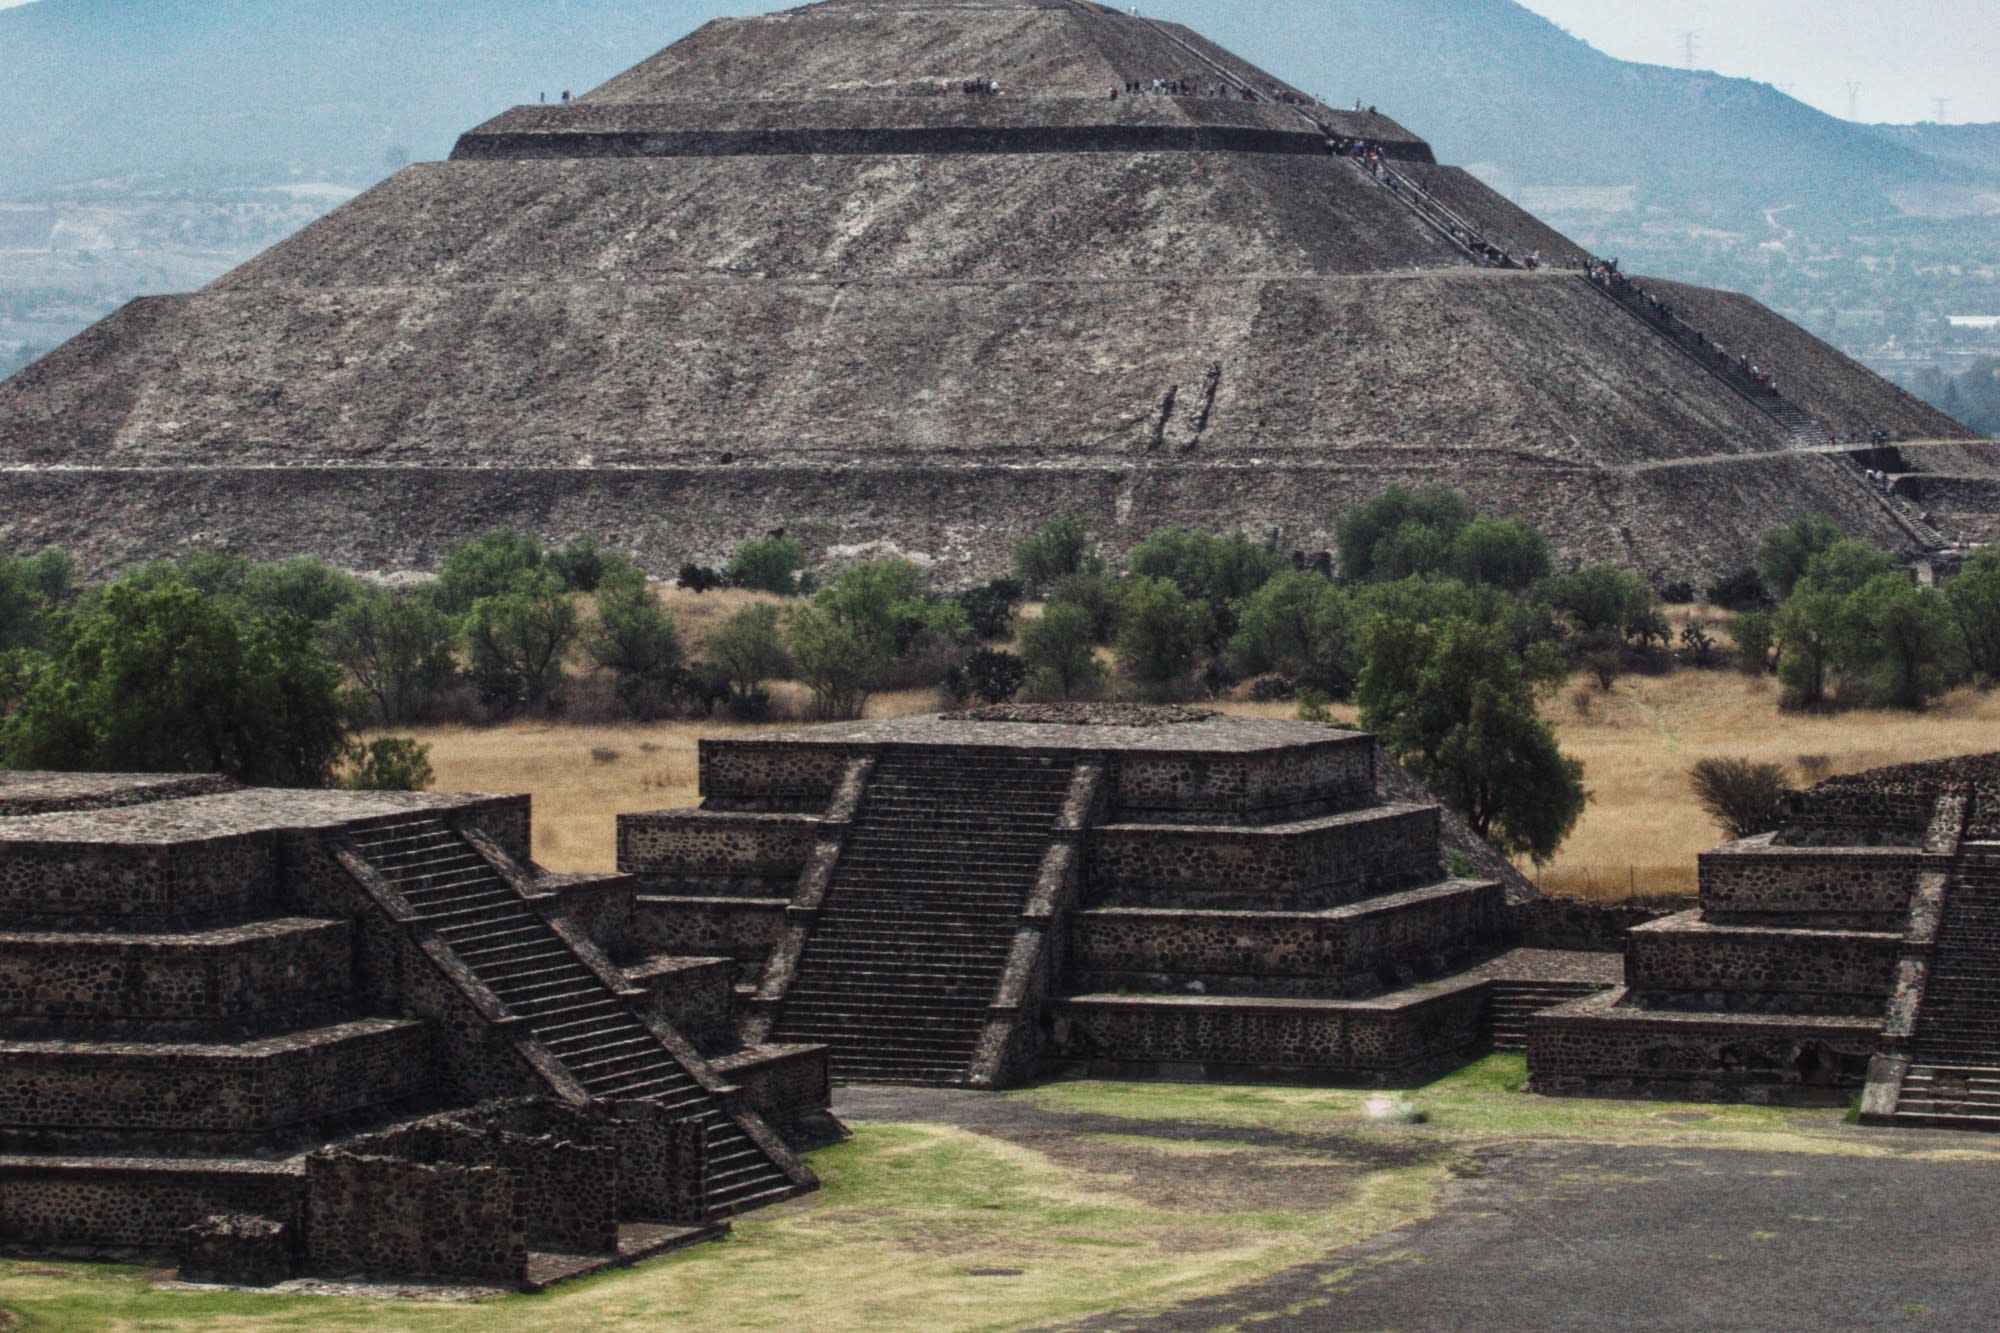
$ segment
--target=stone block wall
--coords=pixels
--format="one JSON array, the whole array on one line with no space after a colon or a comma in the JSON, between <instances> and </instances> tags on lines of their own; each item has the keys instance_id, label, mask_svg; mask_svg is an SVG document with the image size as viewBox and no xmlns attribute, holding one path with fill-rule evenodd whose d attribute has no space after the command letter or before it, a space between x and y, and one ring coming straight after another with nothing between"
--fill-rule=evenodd
<instances>
[{"instance_id":1,"label":"stone block wall","mask_svg":"<svg viewBox=\"0 0 2000 1333\"><path fill-rule=\"evenodd\" d=\"M323 1151L307 1158L306 1225L308 1263L322 1273L518 1282L527 1276L528 1250L522 1197L515 1174L494 1166L427 1165L392 1157Z\"/></svg>"},{"instance_id":2,"label":"stone block wall","mask_svg":"<svg viewBox=\"0 0 2000 1333\"><path fill-rule=\"evenodd\" d=\"M328 1014L343 1004L351 988L353 967L349 929L344 922L282 919L191 935L113 935L78 933L0 933L0 1023L18 1037L74 1033L102 1040L120 1036L161 1040L239 1036Z\"/></svg>"},{"instance_id":3,"label":"stone block wall","mask_svg":"<svg viewBox=\"0 0 2000 1333\"><path fill-rule=\"evenodd\" d=\"M818 813L831 798L852 755L836 746L790 744L782 742L733 741L721 742L703 740L699 747L699 787L710 809L721 810Z\"/></svg>"},{"instance_id":4,"label":"stone block wall","mask_svg":"<svg viewBox=\"0 0 2000 1333\"><path fill-rule=\"evenodd\" d=\"M1716 926L1688 913L1635 929L1628 937L1625 966L1630 1001L1646 1008L1685 1011L1753 1012L1882 1016L1894 984L1902 940L1897 933Z\"/></svg>"},{"instance_id":5,"label":"stone block wall","mask_svg":"<svg viewBox=\"0 0 2000 1333\"><path fill-rule=\"evenodd\" d=\"M1372 804L1375 797L1374 744L1371 737L1341 736L1314 744L1243 753L1172 754L1145 751L1113 753L1110 757L1108 801L1111 821L1233 824L1256 823L1358 809Z\"/></svg>"},{"instance_id":6,"label":"stone block wall","mask_svg":"<svg viewBox=\"0 0 2000 1333\"><path fill-rule=\"evenodd\" d=\"M1326 1005L1305 1001L1228 999L1218 1000L1091 997L1056 1003L1056 1041L1064 1059L1113 1072L1216 1075L1390 1076L1420 1071L1459 1054L1477 1041L1486 1002L1484 983L1445 985L1408 1003Z\"/></svg>"},{"instance_id":7,"label":"stone block wall","mask_svg":"<svg viewBox=\"0 0 2000 1333\"><path fill-rule=\"evenodd\" d=\"M737 1044L734 1025L736 962L726 958L695 958L660 955L625 971L628 986L648 991L654 1012L705 1055L732 1049Z\"/></svg>"},{"instance_id":8,"label":"stone block wall","mask_svg":"<svg viewBox=\"0 0 2000 1333\"><path fill-rule=\"evenodd\" d=\"M626 875L579 874L544 876L534 882L534 895L540 899L546 914L593 943L610 958L621 963L638 958L634 935L633 915L634 881Z\"/></svg>"},{"instance_id":9,"label":"stone block wall","mask_svg":"<svg viewBox=\"0 0 2000 1333\"><path fill-rule=\"evenodd\" d=\"M1928 858L1918 849L1780 846L1768 835L1712 850L1700 857L1701 904L1705 918L1715 923L1821 926L1831 928L1900 929Z\"/></svg>"},{"instance_id":10,"label":"stone block wall","mask_svg":"<svg viewBox=\"0 0 2000 1333\"><path fill-rule=\"evenodd\" d=\"M0 841L0 911L15 929L167 929L236 922L272 913L277 867L276 838L268 833L169 844L83 844L64 842Z\"/></svg>"},{"instance_id":11,"label":"stone block wall","mask_svg":"<svg viewBox=\"0 0 2000 1333\"><path fill-rule=\"evenodd\" d=\"M790 1138L802 1123L826 1115L831 1103L831 1087L824 1048L810 1045L794 1046L771 1045L747 1048L740 1053L715 1060L713 1066L719 1075L742 1088L745 1104Z\"/></svg>"},{"instance_id":12,"label":"stone block wall","mask_svg":"<svg viewBox=\"0 0 2000 1333\"><path fill-rule=\"evenodd\" d=\"M72 1140L100 1147L170 1140L182 1150L250 1149L284 1142L338 1117L415 1097L431 1088L431 1033L419 1022L372 1019L233 1045L182 1045L38 1042L0 1042L0 1137L47 1144L56 1151Z\"/></svg>"},{"instance_id":13,"label":"stone block wall","mask_svg":"<svg viewBox=\"0 0 2000 1333\"><path fill-rule=\"evenodd\" d=\"M209 1214L181 1231L178 1278L183 1281L244 1286L272 1286L291 1277L293 1239L290 1228L278 1220L252 1213Z\"/></svg>"},{"instance_id":14,"label":"stone block wall","mask_svg":"<svg viewBox=\"0 0 2000 1333\"><path fill-rule=\"evenodd\" d=\"M635 946L641 953L704 957L727 957L735 960L739 982L755 985L761 978L772 950L784 939L789 898L758 899L640 896L635 900L634 923Z\"/></svg>"},{"instance_id":15,"label":"stone block wall","mask_svg":"<svg viewBox=\"0 0 2000 1333\"><path fill-rule=\"evenodd\" d=\"M825 829L817 816L799 814L690 810L619 816L617 865L621 872L635 876L643 888L654 892L693 896L788 897Z\"/></svg>"},{"instance_id":16,"label":"stone block wall","mask_svg":"<svg viewBox=\"0 0 2000 1333\"><path fill-rule=\"evenodd\" d=\"M1113 824L1093 829L1087 845L1086 905L1302 911L1338 906L1377 893L1395 891L1438 880L1436 808L1386 807L1376 810L1284 825L1254 828Z\"/></svg>"},{"instance_id":17,"label":"stone block wall","mask_svg":"<svg viewBox=\"0 0 2000 1333\"><path fill-rule=\"evenodd\" d=\"M1501 939L1504 895L1498 884L1455 884L1443 890L1417 890L1322 913L1192 912L1152 909L1100 909L1074 914L1069 932L1070 990L1079 993L1137 990L1179 991L1195 981L1209 994L1358 997L1450 971L1495 948Z\"/></svg>"},{"instance_id":18,"label":"stone block wall","mask_svg":"<svg viewBox=\"0 0 2000 1333\"><path fill-rule=\"evenodd\" d=\"M303 1208L304 1171L294 1163L233 1162L227 1168L167 1160L0 1156L0 1236L15 1244L37 1246L82 1246L164 1252L176 1245L181 1231L213 1213L250 1212L284 1222L295 1230Z\"/></svg>"},{"instance_id":19,"label":"stone block wall","mask_svg":"<svg viewBox=\"0 0 2000 1333\"><path fill-rule=\"evenodd\" d=\"M1656 902L1608 903L1566 898L1540 897L1508 904L1507 927L1515 942L1527 948L1591 952L1620 952L1631 929L1687 909L1693 902L1687 899Z\"/></svg>"},{"instance_id":20,"label":"stone block wall","mask_svg":"<svg viewBox=\"0 0 2000 1333\"><path fill-rule=\"evenodd\" d=\"M1529 1022L1529 1061L1533 1091L1555 1095L1593 1095L1788 1104L1843 1104L1863 1085L1880 1037L1880 1020L1859 1018L1665 1013L1617 1008L1622 992L1612 991L1535 1015Z\"/></svg>"}]
</instances>

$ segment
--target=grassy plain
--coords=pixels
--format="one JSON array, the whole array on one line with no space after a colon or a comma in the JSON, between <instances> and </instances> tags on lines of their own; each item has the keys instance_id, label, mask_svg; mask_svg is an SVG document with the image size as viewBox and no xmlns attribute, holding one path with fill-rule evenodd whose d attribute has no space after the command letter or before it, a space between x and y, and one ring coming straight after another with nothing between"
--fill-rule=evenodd
<instances>
[{"instance_id":1,"label":"grassy plain","mask_svg":"<svg viewBox=\"0 0 2000 1333\"><path fill-rule=\"evenodd\" d=\"M823 1190L740 1221L726 1241L533 1296L469 1303L406 1303L177 1288L147 1268L0 1262L0 1314L33 1331L354 1329L495 1333L673 1327L703 1330L987 1330L1042 1326L1107 1311L1139 1312L1241 1287L1421 1220L1439 1206L1442 1187L1456 1174L1477 1170L1481 1154L1527 1140L1682 1145L1723 1150L1993 1158L1985 1143L1932 1151L1842 1124L1840 1112L1545 1099L1517 1092L1526 1074L1520 1055L1494 1055L1405 1095L1429 1117L1423 1124L1378 1115L1369 1091L1228 1086L1058 1082L977 1100L1006 1112L972 1129L957 1124L886 1120L858 1124L854 1139L811 1156Z\"/></svg>"}]
</instances>

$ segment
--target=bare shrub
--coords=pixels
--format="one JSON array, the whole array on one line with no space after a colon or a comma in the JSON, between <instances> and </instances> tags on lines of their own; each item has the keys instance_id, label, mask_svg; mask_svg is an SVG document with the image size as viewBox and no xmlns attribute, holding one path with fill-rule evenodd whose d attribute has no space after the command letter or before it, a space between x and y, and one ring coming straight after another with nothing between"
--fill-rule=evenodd
<instances>
[{"instance_id":1,"label":"bare shrub","mask_svg":"<svg viewBox=\"0 0 2000 1333\"><path fill-rule=\"evenodd\" d=\"M1705 758L1694 763L1688 778L1699 805L1719 827L1736 840L1775 830L1780 824L1783 799L1792 792L1783 765L1728 758Z\"/></svg>"},{"instance_id":2,"label":"bare shrub","mask_svg":"<svg viewBox=\"0 0 2000 1333\"><path fill-rule=\"evenodd\" d=\"M590 754L593 762L602 765L616 762L621 756L621 751L607 746L598 746L591 749Z\"/></svg>"},{"instance_id":3,"label":"bare shrub","mask_svg":"<svg viewBox=\"0 0 2000 1333\"><path fill-rule=\"evenodd\" d=\"M1568 697L1570 704L1579 719L1587 720L1591 717L1594 699L1590 690L1585 687L1573 691Z\"/></svg>"}]
</instances>

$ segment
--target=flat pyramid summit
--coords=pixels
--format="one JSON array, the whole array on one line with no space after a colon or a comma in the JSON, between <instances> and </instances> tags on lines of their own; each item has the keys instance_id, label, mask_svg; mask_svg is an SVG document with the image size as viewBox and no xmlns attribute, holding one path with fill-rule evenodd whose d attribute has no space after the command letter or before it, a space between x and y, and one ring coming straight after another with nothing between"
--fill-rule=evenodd
<instances>
[{"instance_id":1,"label":"flat pyramid summit","mask_svg":"<svg viewBox=\"0 0 2000 1333\"><path fill-rule=\"evenodd\" d=\"M655 571L719 556L742 537L783 525L825 549L889 543L965 578L998 570L1016 533L1068 508L1123 545L1162 525L1235 526L1301 551L1325 548L1332 516L1392 482L1442 482L1548 530L1562 558L1620 560L1660 579L1706 579L1744 567L1766 527L1810 509L1909 555L2000 532L2000 451L1747 298L1665 282L1591 281L1584 251L1433 153L1419 135L1372 111L1332 108L1177 25L1062 0L838 0L778 14L712 23L574 102L513 109L466 133L448 162L417 164L198 293L137 301L0 387L0 465L10 472L0 536L17 547L60 542L105 565L199 543L265 556L307 551L359 569L427 568L446 543L501 524L630 546ZM1900 499L1864 477L1863 465L1897 474Z\"/></svg>"}]
</instances>

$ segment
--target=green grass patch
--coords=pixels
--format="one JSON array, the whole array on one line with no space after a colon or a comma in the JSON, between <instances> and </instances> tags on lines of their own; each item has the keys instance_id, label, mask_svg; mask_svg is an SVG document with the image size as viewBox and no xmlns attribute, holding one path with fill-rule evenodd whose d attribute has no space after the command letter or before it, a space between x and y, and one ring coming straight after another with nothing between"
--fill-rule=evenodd
<instances>
[{"instance_id":1,"label":"green grass patch","mask_svg":"<svg viewBox=\"0 0 2000 1333\"><path fill-rule=\"evenodd\" d=\"M1352 1190L1296 1208L1218 1214L1176 1207L1101 1173L1072 1170L1017 1144L939 1125L867 1125L849 1141L812 1156L823 1190L740 1221L728 1240L542 1293L472 1304L416 1303L173 1289L146 1270L32 1263L0 1263L0 1303L36 1330L475 1330L479 1333L547 1333L547 1329L796 1329L808 1318L816 1333L896 1327L981 1330L1031 1326L1117 1310L1144 1310L1228 1290L1425 1216L1446 1172L1432 1163L1358 1174ZM1157 1157L1161 1173L1187 1168L1187 1144L1123 1137L1119 1149ZM1281 1164L1297 1154L1231 1144L1231 1152L1268 1155Z\"/></svg>"}]
</instances>

